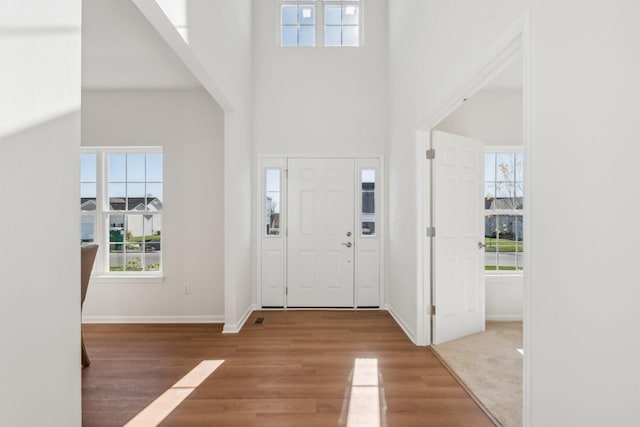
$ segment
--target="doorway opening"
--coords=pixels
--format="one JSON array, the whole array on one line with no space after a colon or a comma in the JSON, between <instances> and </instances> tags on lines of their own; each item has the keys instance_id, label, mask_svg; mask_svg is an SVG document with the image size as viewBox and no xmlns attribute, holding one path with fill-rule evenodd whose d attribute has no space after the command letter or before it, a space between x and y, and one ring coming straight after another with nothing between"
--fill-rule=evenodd
<instances>
[{"instance_id":1,"label":"doorway opening","mask_svg":"<svg viewBox=\"0 0 640 427\"><path fill-rule=\"evenodd\" d=\"M471 307L478 307L482 312L479 330L485 330L485 321L520 321L521 341L513 350L521 359L521 380L519 390L524 390L523 397L515 400L518 410L517 425L527 418L529 374L527 354L530 349L527 317L531 312L527 296L531 289L530 278L527 274L531 257L525 249L531 235L531 207L526 194L516 194L516 188L519 184L525 191L531 181L531 95L529 23L528 18L498 43L440 112L417 133L418 182L422 189L423 198L418 205L418 216L423 222L418 224L423 244L418 247L418 260L420 258L418 291L425 308L418 313L421 344L431 345L460 337L478 330L459 328L462 332L458 334L445 330L451 311L447 304L453 301L463 313ZM484 175L480 193L473 192L474 197L480 195L480 232L476 237L476 250L482 254L481 263L461 269L447 277L446 269L459 264L452 262L448 265L440 263L448 254L437 241L440 230L437 219L438 213L441 218L446 209L435 204L444 202L431 198L444 188L438 182L437 162L426 159L444 155L436 150L435 155L429 152L442 131L483 140L489 149L483 152L482 161L493 158L495 171L497 155L503 154L500 159L511 157L511 163L499 162L498 176L506 176L504 180ZM482 274L482 284L474 288L475 295L465 281L459 279L458 275L469 276L472 272ZM520 177L509 182L508 175L514 175L516 152L521 153ZM443 280L453 281L452 277L463 284L451 288L443 287ZM495 194L498 187L509 188L510 194ZM491 194L486 193L492 183L493 187ZM510 131L511 137L504 136L506 130ZM500 109L509 112L500 116ZM518 116L517 120L512 119L514 111ZM490 120L488 113L498 117ZM509 103L517 107L509 109Z\"/></svg>"}]
</instances>

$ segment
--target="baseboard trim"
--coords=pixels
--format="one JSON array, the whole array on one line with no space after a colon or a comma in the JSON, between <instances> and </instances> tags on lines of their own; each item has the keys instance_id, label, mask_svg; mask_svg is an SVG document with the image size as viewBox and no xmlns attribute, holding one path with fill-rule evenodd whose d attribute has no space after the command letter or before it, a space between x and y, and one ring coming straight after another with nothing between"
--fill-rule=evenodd
<instances>
[{"instance_id":1,"label":"baseboard trim","mask_svg":"<svg viewBox=\"0 0 640 427\"><path fill-rule=\"evenodd\" d=\"M427 346L431 352L440 362L449 373L453 376L456 381L460 385L476 404L494 424L497 427L502 427L501 423L497 420L484 404L462 380L455 372L445 360L437 351L433 346Z\"/></svg>"},{"instance_id":2,"label":"baseboard trim","mask_svg":"<svg viewBox=\"0 0 640 427\"><path fill-rule=\"evenodd\" d=\"M191 323L213 323L217 324L224 323L224 315L185 315L183 316L82 316L82 323L89 324L96 324L100 323L111 324L125 323L138 324L147 324L156 323L160 324Z\"/></svg>"},{"instance_id":3,"label":"baseboard trim","mask_svg":"<svg viewBox=\"0 0 640 427\"><path fill-rule=\"evenodd\" d=\"M486 315L485 319L488 321L523 321L523 316L521 315Z\"/></svg>"},{"instance_id":4,"label":"baseboard trim","mask_svg":"<svg viewBox=\"0 0 640 427\"><path fill-rule=\"evenodd\" d=\"M385 309L389 312L392 317L412 342L413 344L418 345L417 340L414 333L411 329L402 319L389 304L385 305Z\"/></svg>"},{"instance_id":5,"label":"baseboard trim","mask_svg":"<svg viewBox=\"0 0 640 427\"><path fill-rule=\"evenodd\" d=\"M257 307L253 304L248 307L248 308L238 323L232 324L225 323L222 333L228 334L239 333L251 314Z\"/></svg>"}]
</instances>

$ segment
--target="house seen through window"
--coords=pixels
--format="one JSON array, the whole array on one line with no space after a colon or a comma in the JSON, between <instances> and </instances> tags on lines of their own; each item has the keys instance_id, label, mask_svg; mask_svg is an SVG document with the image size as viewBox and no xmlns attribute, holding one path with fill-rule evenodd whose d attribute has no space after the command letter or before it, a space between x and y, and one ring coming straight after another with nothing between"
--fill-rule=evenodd
<instances>
[{"instance_id":1,"label":"house seen through window","mask_svg":"<svg viewBox=\"0 0 640 427\"><path fill-rule=\"evenodd\" d=\"M161 272L162 262L163 163L163 155L159 149L143 148L138 150L110 148L86 150L81 154L81 243L94 242L100 245L101 257L96 262L99 273L120 273Z\"/></svg>"},{"instance_id":2,"label":"house seen through window","mask_svg":"<svg viewBox=\"0 0 640 427\"><path fill-rule=\"evenodd\" d=\"M519 271L523 269L523 199L524 195L523 182L523 157L521 152L486 152L485 157L485 196L484 200L485 230L485 271Z\"/></svg>"}]
</instances>

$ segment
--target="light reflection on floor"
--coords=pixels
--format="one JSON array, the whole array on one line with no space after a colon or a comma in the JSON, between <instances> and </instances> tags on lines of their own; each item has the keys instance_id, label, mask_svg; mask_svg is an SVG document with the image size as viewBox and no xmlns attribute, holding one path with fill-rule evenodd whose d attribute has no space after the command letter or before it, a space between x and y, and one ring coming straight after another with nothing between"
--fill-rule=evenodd
<instances>
[{"instance_id":1,"label":"light reflection on floor","mask_svg":"<svg viewBox=\"0 0 640 427\"><path fill-rule=\"evenodd\" d=\"M354 364L353 377L349 398L347 421L347 427L365 426L370 427L381 427L381 393L379 381L378 359L356 359Z\"/></svg>"},{"instance_id":2,"label":"light reflection on floor","mask_svg":"<svg viewBox=\"0 0 640 427\"><path fill-rule=\"evenodd\" d=\"M204 360L149 405L126 424L125 427L143 427L156 426L161 422L185 399L211 374L225 361L223 360Z\"/></svg>"}]
</instances>

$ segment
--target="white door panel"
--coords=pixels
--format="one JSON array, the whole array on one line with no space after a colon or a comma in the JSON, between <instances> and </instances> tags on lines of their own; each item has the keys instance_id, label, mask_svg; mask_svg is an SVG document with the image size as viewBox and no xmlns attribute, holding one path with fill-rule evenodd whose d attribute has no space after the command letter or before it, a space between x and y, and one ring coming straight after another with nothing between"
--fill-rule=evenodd
<instances>
[{"instance_id":1,"label":"white door panel","mask_svg":"<svg viewBox=\"0 0 640 427\"><path fill-rule=\"evenodd\" d=\"M292 307L353 307L354 300L354 159L288 159L288 244L287 281L288 285L287 306Z\"/></svg>"},{"instance_id":2,"label":"white door panel","mask_svg":"<svg viewBox=\"0 0 640 427\"><path fill-rule=\"evenodd\" d=\"M436 153L433 166L433 194L434 224L436 231L434 239L434 303L436 307L436 314L434 318L434 345L484 330L485 322L484 295L484 251L477 244L484 241L483 208L483 189L484 145L482 141L442 132L433 132L433 146Z\"/></svg>"}]
</instances>

